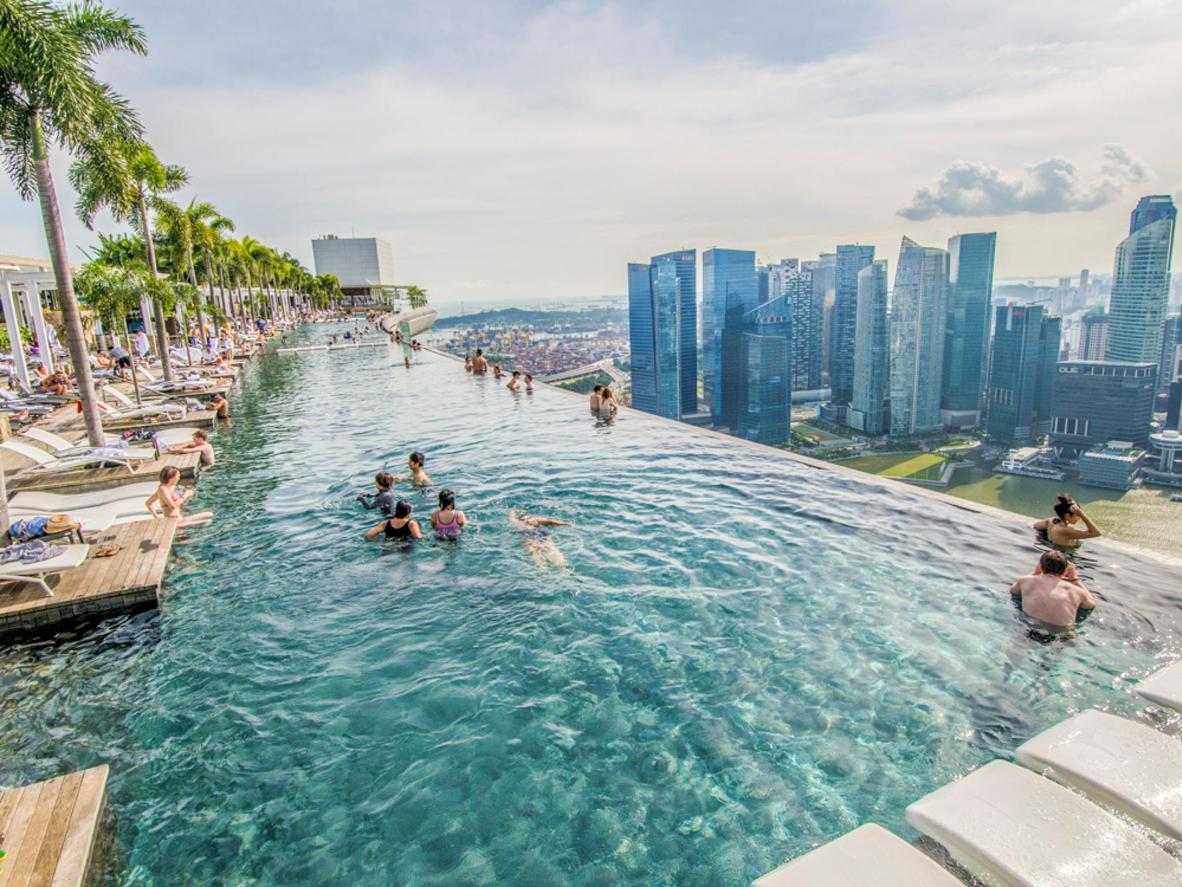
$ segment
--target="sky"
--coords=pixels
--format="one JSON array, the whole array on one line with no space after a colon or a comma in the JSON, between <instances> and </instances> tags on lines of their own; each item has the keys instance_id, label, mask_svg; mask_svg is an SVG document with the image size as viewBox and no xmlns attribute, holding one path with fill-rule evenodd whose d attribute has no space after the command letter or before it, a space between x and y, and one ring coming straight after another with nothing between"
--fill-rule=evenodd
<instances>
[{"instance_id":1,"label":"sky","mask_svg":"<svg viewBox=\"0 0 1182 887\"><path fill-rule=\"evenodd\" d=\"M998 231L998 279L1111 272L1114 247L1127 232L1129 212L1142 193L1182 194L1182 126L1176 125L1182 83L1182 19L1173 0L956 0L916 0L547 2L390 2L274 0L111 0L147 30L149 55L105 55L98 71L138 109L160 158L188 169L192 186L180 196L212 201L245 233L312 264L310 239L321 234L377 236L393 243L398 283L418 283L436 300L511 301L623 293L627 262L683 247L753 248L761 260L814 256L843 242L871 243L894 266L902 235L939 247L956 232ZM0 252L46 255L39 213L9 189L0 200ZM73 216L64 157L54 164L72 251L97 241ZM118 230L109 218L99 217L99 231Z\"/></svg>"}]
</instances>

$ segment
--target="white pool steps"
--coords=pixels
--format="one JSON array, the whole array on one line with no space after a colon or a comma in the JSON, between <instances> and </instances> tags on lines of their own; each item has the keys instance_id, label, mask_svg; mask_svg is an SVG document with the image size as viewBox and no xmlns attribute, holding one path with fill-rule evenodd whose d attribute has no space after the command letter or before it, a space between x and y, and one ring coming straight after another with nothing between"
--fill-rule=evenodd
<instances>
[{"instance_id":1,"label":"white pool steps","mask_svg":"<svg viewBox=\"0 0 1182 887\"><path fill-rule=\"evenodd\" d=\"M1135 688L1137 693L1149 701L1160 706L1182 711L1182 660L1159 671L1148 679L1142 682Z\"/></svg>"},{"instance_id":2,"label":"white pool steps","mask_svg":"<svg viewBox=\"0 0 1182 887\"><path fill-rule=\"evenodd\" d=\"M908 823L943 846L966 871L986 884L1079 886L1083 885L1137 884L1141 887L1182 884L1182 865L1131 827L1083 797L1022 767L998 759L913 803L905 812Z\"/></svg>"},{"instance_id":3,"label":"white pool steps","mask_svg":"<svg viewBox=\"0 0 1182 887\"><path fill-rule=\"evenodd\" d=\"M1081 713L1033 738L1018 749L1016 755L1020 763L1175 840L1182 840L1182 740L1165 735L1151 728L1117 716L1091 710Z\"/></svg>"},{"instance_id":4,"label":"white pool steps","mask_svg":"<svg viewBox=\"0 0 1182 887\"><path fill-rule=\"evenodd\" d=\"M764 875L753 882L753 887L846 887L850 885L873 884L882 887L961 887L961 882L952 876L924 853L880 826L873 824L866 824Z\"/></svg>"},{"instance_id":5,"label":"white pool steps","mask_svg":"<svg viewBox=\"0 0 1182 887\"><path fill-rule=\"evenodd\" d=\"M1084 885L1182 885L1182 863L1121 818L1105 810L1106 806L1170 839L1182 842L1182 740L1129 720L1097 711L1085 711L1037 735L1017 750L1017 759L1030 770L998 759L916 801L905 811L908 823L941 846L965 872L985 884L1078 887ZM962 883L920 851L879 826L868 824L805 854L756 879L751 887L790 887L871 884L945 885ZM1152 703L1182 711L1182 661L1165 668L1136 687L1136 692Z\"/></svg>"}]
</instances>

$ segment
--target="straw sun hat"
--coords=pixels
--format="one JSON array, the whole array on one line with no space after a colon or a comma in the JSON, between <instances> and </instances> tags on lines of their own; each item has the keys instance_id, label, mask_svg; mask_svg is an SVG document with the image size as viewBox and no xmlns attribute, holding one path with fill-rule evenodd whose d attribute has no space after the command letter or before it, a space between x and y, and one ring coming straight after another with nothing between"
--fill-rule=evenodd
<instances>
[{"instance_id":1,"label":"straw sun hat","mask_svg":"<svg viewBox=\"0 0 1182 887\"><path fill-rule=\"evenodd\" d=\"M70 531L76 529L79 525L77 521L69 515L64 513L51 515L48 520L45 530L45 534L52 534Z\"/></svg>"}]
</instances>

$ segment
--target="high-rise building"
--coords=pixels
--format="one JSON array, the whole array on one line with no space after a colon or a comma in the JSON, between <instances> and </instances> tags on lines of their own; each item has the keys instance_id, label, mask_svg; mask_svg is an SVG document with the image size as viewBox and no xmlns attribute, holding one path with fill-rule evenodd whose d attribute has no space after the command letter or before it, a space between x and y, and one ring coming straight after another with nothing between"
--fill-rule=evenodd
<instances>
[{"instance_id":1,"label":"high-rise building","mask_svg":"<svg viewBox=\"0 0 1182 887\"><path fill-rule=\"evenodd\" d=\"M1139 362L1147 361L1160 362L1163 328L1168 303L1170 270L1176 212L1171 198L1167 196L1143 197L1132 215L1129 235L1117 248L1109 311L1109 332L1106 356L1107 360Z\"/></svg>"},{"instance_id":2,"label":"high-rise building","mask_svg":"<svg viewBox=\"0 0 1182 887\"><path fill-rule=\"evenodd\" d=\"M831 400L835 405L848 404L852 396L858 279L859 272L874 261L874 247L861 245L838 245L835 268L835 298L831 319L830 369Z\"/></svg>"},{"instance_id":3,"label":"high-rise building","mask_svg":"<svg viewBox=\"0 0 1182 887\"><path fill-rule=\"evenodd\" d=\"M996 232L957 235L949 239L949 295L944 344L942 395L942 419L945 426L965 428L979 425L986 375L990 328L990 316L996 241Z\"/></svg>"},{"instance_id":4,"label":"high-rise building","mask_svg":"<svg viewBox=\"0 0 1182 887\"><path fill-rule=\"evenodd\" d=\"M1086 302L1089 291L1089 270L1085 268L1081 270L1079 280L1079 292L1082 301Z\"/></svg>"},{"instance_id":5,"label":"high-rise building","mask_svg":"<svg viewBox=\"0 0 1182 887\"><path fill-rule=\"evenodd\" d=\"M754 251L715 248L704 251L702 258L702 336L704 397L715 425L725 424L724 417L728 412L725 397L726 384L723 378L723 349L728 318L737 323L757 305L758 287L755 271L755 255Z\"/></svg>"},{"instance_id":6,"label":"high-rise building","mask_svg":"<svg viewBox=\"0 0 1182 887\"><path fill-rule=\"evenodd\" d=\"M674 420L697 409L696 253L693 249L654 257L650 264L628 263L628 281L633 407Z\"/></svg>"},{"instance_id":7,"label":"high-rise building","mask_svg":"<svg viewBox=\"0 0 1182 887\"><path fill-rule=\"evenodd\" d=\"M1182 347L1182 319L1178 314L1168 315L1163 325L1163 341L1159 372L1159 391L1165 391L1169 385L1179 373L1180 347Z\"/></svg>"},{"instance_id":8,"label":"high-rise building","mask_svg":"<svg viewBox=\"0 0 1182 887\"><path fill-rule=\"evenodd\" d=\"M1041 305L1011 305L996 308L987 397L986 431L991 438L1010 445L1025 444L1046 433L1051 417L1051 398L1058 360L1060 317L1047 315Z\"/></svg>"},{"instance_id":9,"label":"high-rise building","mask_svg":"<svg viewBox=\"0 0 1182 887\"><path fill-rule=\"evenodd\" d=\"M746 314L740 322L728 324L724 353L728 426L735 436L773 446L783 446L790 436L792 355L792 305L784 295L771 299Z\"/></svg>"},{"instance_id":10,"label":"high-rise building","mask_svg":"<svg viewBox=\"0 0 1182 887\"><path fill-rule=\"evenodd\" d=\"M820 306L822 370L822 383L827 384L830 371L832 313L835 297L836 253L822 253L817 260L802 262L802 270L809 270L813 276L814 297Z\"/></svg>"},{"instance_id":11,"label":"high-rise building","mask_svg":"<svg viewBox=\"0 0 1182 887\"><path fill-rule=\"evenodd\" d=\"M904 436L941 430L942 426L940 411L941 388L949 278L949 253L942 249L922 246L907 237L903 237L895 278L890 321L890 392L891 436Z\"/></svg>"},{"instance_id":12,"label":"high-rise building","mask_svg":"<svg viewBox=\"0 0 1182 887\"><path fill-rule=\"evenodd\" d=\"M1058 362L1052 398L1051 444L1061 456L1073 458L1093 447L1113 441L1128 442L1144 449L1147 445L1152 417L1157 362L1069 361Z\"/></svg>"},{"instance_id":13,"label":"high-rise building","mask_svg":"<svg viewBox=\"0 0 1182 887\"><path fill-rule=\"evenodd\" d=\"M814 285L814 262L801 263L796 259L785 259L770 268L769 299L785 297L791 308L793 343L793 361L792 390L815 390L821 387L823 308L823 294L819 294Z\"/></svg>"},{"instance_id":14,"label":"high-rise building","mask_svg":"<svg viewBox=\"0 0 1182 887\"><path fill-rule=\"evenodd\" d=\"M882 435L889 430L889 405L890 383L887 266L886 260L877 260L859 272L856 314L855 353L852 401L846 415L847 425L869 434Z\"/></svg>"},{"instance_id":15,"label":"high-rise building","mask_svg":"<svg viewBox=\"0 0 1182 887\"><path fill-rule=\"evenodd\" d=\"M1106 356L1109 330L1109 316L1102 307L1088 312L1081 319L1080 340L1078 358L1082 360L1104 360Z\"/></svg>"}]
</instances>

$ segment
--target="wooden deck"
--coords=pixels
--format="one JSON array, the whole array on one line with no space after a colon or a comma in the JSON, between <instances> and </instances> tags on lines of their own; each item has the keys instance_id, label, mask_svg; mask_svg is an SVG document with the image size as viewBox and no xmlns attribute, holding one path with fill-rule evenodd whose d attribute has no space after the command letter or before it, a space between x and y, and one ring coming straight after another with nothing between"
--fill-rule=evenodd
<instances>
[{"instance_id":1,"label":"wooden deck","mask_svg":"<svg viewBox=\"0 0 1182 887\"><path fill-rule=\"evenodd\" d=\"M104 422L103 427L106 432L121 432L126 430L142 428L149 429L185 426L208 428L213 428L216 423L216 413L211 410L190 411L184 418L178 418L148 422L138 419Z\"/></svg>"},{"instance_id":2,"label":"wooden deck","mask_svg":"<svg viewBox=\"0 0 1182 887\"><path fill-rule=\"evenodd\" d=\"M0 584L0 635L50 630L59 625L158 606L160 588L176 531L177 519L162 518L118 525L93 537L91 545L111 541L121 544L122 550L108 558L89 557L80 567L46 578L54 597L47 597L41 588L28 583L8 582Z\"/></svg>"},{"instance_id":3,"label":"wooden deck","mask_svg":"<svg viewBox=\"0 0 1182 887\"><path fill-rule=\"evenodd\" d=\"M0 862L0 887L80 887L88 881L106 803L107 766L103 765L42 782L0 791L0 848L6 854Z\"/></svg>"},{"instance_id":4,"label":"wooden deck","mask_svg":"<svg viewBox=\"0 0 1182 887\"><path fill-rule=\"evenodd\" d=\"M86 491L103 489L155 479L163 467L173 465L180 469L182 479L191 480L196 477L200 466L200 455L196 453L166 454L134 464L132 472L123 467L80 469L64 471L27 471L19 469L30 465L21 455L0 448L0 461L6 474L7 487L10 493L34 489L48 491ZM34 442L28 441L32 446L40 446Z\"/></svg>"}]
</instances>

